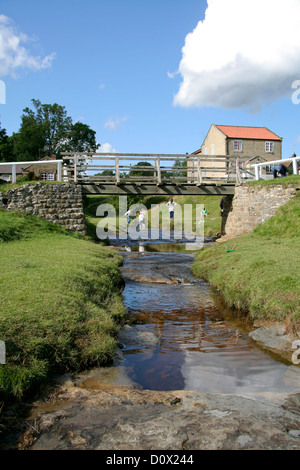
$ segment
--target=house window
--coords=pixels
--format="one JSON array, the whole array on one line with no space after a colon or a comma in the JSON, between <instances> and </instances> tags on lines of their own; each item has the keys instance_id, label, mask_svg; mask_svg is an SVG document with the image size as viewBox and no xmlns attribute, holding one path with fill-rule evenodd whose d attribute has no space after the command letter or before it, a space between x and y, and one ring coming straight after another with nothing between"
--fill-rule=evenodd
<instances>
[{"instance_id":1,"label":"house window","mask_svg":"<svg viewBox=\"0 0 300 470\"><path fill-rule=\"evenodd\" d=\"M235 140L234 143L234 151L242 151L243 149L243 144L242 140Z\"/></svg>"},{"instance_id":2,"label":"house window","mask_svg":"<svg viewBox=\"0 0 300 470\"><path fill-rule=\"evenodd\" d=\"M266 141L265 144L265 152L274 152L274 142L270 142Z\"/></svg>"},{"instance_id":3,"label":"house window","mask_svg":"<svg viewBox=\"0 0 300 470\"><path fill-rule=\"evenodd\" d=\"M52 172L46 173L48 172L42 172L41 175L41 180L46 181L54 181L54 173Z\"/></svg>"}]
</instances>

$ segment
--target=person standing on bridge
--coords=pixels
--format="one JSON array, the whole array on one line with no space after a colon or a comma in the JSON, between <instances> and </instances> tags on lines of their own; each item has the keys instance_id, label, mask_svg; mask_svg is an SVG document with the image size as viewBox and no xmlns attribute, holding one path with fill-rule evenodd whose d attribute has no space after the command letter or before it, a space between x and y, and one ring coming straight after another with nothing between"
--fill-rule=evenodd
<instances>
[{"instance_id":1,"label":"person standing on bridge","mask_svg":"<svg viewBox=\"0 0 300 470\"><path fill-rule=\"evenodd\" d=\"M167 206L169 207L170 219L173 220L174 214L174 212L176 204L173 200L173 198L171 198L166 205Z\"/></svg>"}]
</instances>

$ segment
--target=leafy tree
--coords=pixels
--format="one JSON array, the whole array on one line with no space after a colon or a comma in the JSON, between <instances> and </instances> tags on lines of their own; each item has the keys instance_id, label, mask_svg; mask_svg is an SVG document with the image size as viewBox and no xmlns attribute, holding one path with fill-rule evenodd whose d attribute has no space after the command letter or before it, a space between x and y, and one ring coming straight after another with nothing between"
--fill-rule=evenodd
<instances>
[{"instance_id":1,"label":"leafy tree","mask_svg":"<svg viewBox=\"0 0 300 470\"><path fill-rule=\"evenodd\" d=\"M139 162L135 165L132 168L129 172L129 176L146 176L151 177L149 176L154 176L154 167L149 162L145 162L141 161L142 162ZM139 167L148 167L153 169L153 171L149 171L148 169L144 169L144 168L139 169Z\"/></svg>"},{"instance_id":2,"label":"leafy tree","mask_svg":"<svg viewBox=\"0 0 300 470\"><path fill-rule=\"evenodd\" d=\"M33 108L28 107L24 109L21 118L21 125L19 131L10 137L6 135L6 130L0 128L0 160L13 161L37 160L55 154L59 159L61 151L66 151L82 153L87 152L95 152L100 145L96 141L96 132L87 125L80 122L72 123L72 119L67 114L65 107L57 104L42 104L40 100L32 99Z\"/></svg>"},{"instance_id":3,"label":"leafy tree","mask_svg":"<svg viewBox=\"0 0 300 470\"><path fill-rule=\"evenodd\" d=\"M187 175L187 160L183 161L183 160L176 159L176 160L173 165L174 169L172 173L173 176L186 177Z\"/></svg>"},{"instance_id":4,"label":"leafy tree","mask_svg":"<svg viewBox=\"0 0 300 470\"><path fill-rule=\"evenodd\" d=\"M57 104L43 104L38 100L32 100L34 109L26 108L23 111L21 127L18 133L13 135L15 146L15 152L19 160L27 160L25 159L36 160L54 154L58 155L63 148L69 133L72 127L72 121L71 117L67 116L67 112L64 107Z\"/></svg>"},{"instance_id":5,"label":"leafy tree","mask_svg":"<svg viewBox=\"0 0 300 470\"><path fill-rule=\"evenodd\" d=\"M13 144L12 138L11 137L7 135L7 133L6 129L2 128L0 123L0 161L3 162L10 161L14 161Z\"/></svg>"},{"instance_id":6,"label":"leafy tree","mask_svg":"<svg viewBox=\"0 0 300 470\"><path fill-rule=\"evenodd\" d=\"M68 136L63 146L65 151L69 151L81 153L88 152L95 152L100 146L96 140L96 132L87 125L80 122L76 122L76 123L72 125L68 133Z\"/></svg>"}]
</instances>

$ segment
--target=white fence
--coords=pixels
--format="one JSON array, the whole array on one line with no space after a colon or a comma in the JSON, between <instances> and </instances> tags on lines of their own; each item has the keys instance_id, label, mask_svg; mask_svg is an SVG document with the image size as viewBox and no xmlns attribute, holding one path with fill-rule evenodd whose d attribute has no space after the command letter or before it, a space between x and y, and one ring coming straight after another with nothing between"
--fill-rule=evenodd
<instances>
[{"instance_id":1,"label":"white fence","mask_svg":"<svg viewBox=\"0 0 300 470\"><path fill-rule=\"evenodd\" d=\"M37 165L41 165L50 164L57 165L57 181L62 181L62 166L63 160L46 160L42 161L28 161L10 162L0 163L0 167L3 166L10 166L12 170L12 183L15 183L17 178L17 166L23 166L21 167L28 165L28 166Z\"/></svg>"},{"instance_id":2,"label":"white fence","mask_svg":"<svg viewBox=\"0 0 300 470\"><path fill-rule=\"evenodd\" d=\"M257 163L250 166L254 167L255 173L255 178L256 180L263 179L261 175L261 168L274 165L278 165L288 163L290 164L292 161L293 170L293 174L298 174L298 160L300 160L300 156L296 157L292 157L288 159L284 159L273 161L268 161L261 163Z\"/></svg>"}]
</instances>

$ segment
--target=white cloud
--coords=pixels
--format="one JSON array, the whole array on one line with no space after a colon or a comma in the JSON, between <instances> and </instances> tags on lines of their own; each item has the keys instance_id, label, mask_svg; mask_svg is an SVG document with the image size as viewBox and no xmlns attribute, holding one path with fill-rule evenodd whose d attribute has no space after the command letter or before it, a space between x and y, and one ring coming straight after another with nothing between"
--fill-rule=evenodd
<instances>
[{"instance_id":1,"label":"white cloud","mask_svg":"<svg viewBox=\"0 0 300 470\"><path fill-rule=\"evenodd\" d=\"M101 144L101 146L97 149L97 153L117 153L117 150L113 148L113 146L109 143L103 143L105 144Z\"/></svg>"},{"instance_id":2,"label":"white cloud","mask_svg":"<svg viewBox=\"0 0 300 470\"><path fill-rule=\"evenodd\" d=\"M128 120L129 117L127 116L123 116L125 117L111 117L105 122L104 127L114 131L115 130L124 122Z\"/></svg>"},{"instance_id":3,"label":"white cloud","mask_svg":"<svg viewBox=\"0 0 300 470\"><path fill-rule=\"evenodd\" d=\"M27 48L23 44L28 43L30 39L27 35L17 31L12 20L4 15L0 15L0 76L4 77L10 75L14 77L16 76L16 72L21 69L26 70L37 71L48 68L51 66L55 54L53 53L42 58L38 56L33 56Z\"/></svg>"},{"instance_id":4,"label":"white cloud","mask_svg":"<svg viewBox=\"0 0 300 470\"><path fill-rule=\"evenodd\" d=\"M300 28L300 0L223 0L208 0L208 6L204 20L199 22L194 31L187 35L182 52L182 59L179 66L179 71L183 79L179 90L174 99L174 104L185 107L196 107L213 106L227 109L244 107L257 112L263 103L270 103L282 96L291 94L291 82L300 76Z\"/></svg>"},{"instance_id":5,"label":"white cloud","mask_svg":"<svg viewBox=\"0 0 300 470\"><path fill-rule=\"evenodd\" d=\"M179 72L172 72L168 71L167 73L168 77L173 79L178 73Z\"/></svg>"}]
</instances>

